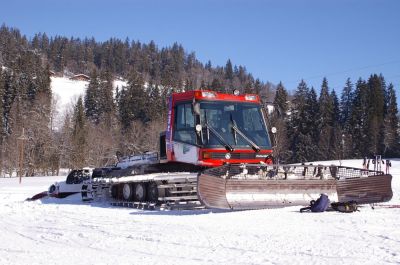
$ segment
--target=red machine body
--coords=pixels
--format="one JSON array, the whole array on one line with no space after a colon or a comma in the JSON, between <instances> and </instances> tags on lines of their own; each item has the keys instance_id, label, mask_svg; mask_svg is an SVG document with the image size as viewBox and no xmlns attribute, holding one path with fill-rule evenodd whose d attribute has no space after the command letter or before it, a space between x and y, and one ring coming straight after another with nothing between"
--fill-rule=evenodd
<instances>
[{"instance_id":1,"label":"red machine body","mask_svg":"<svg viewBox=\"0 0 400 265\"><path fill-rule=\"evenodd\" d=\"M235 164L242 163L272 163L272 149L264 114L261 108L260 100L257 95L250 94L238 95L218 93L213 91L196 90L180 93L173 93L169 99L169 107L165 142L161 140L161 156L167 162L178 162L207 167L220 166L227 163Z\"/></svg>"}]
</instances>

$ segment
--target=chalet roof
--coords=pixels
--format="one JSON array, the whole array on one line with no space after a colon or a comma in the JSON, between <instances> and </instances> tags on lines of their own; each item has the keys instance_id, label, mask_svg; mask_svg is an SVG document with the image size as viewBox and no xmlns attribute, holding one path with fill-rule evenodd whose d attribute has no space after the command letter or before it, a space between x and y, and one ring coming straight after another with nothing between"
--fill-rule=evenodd
<instances>
[{"instance_id":1,"label":"chalet roof","mask_svg":"<svg viewBox=\"0 0 400 265\"><path fill-rule=\"evenodd\" d=\"M81 79L86 80L90 80L90 77L84 74L77 74L75 75L69 79L76 80L83 80Z\"/></svg>"}]
</instances>

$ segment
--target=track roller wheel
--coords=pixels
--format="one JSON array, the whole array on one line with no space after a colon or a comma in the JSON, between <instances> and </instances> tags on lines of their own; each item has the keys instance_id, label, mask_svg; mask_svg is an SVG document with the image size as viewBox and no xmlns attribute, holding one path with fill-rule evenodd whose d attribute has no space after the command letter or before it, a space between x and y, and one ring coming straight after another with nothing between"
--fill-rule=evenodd
<instances>
[{"instance_id":1,"label":"track roller wheel","mask_svg":"<svg viewBox=\"0 0 400 265\"><path fill-rule=\"evenodd\" d=\"M157 202L158 200L158 191L157 184L154 182L150 182L147 186L147 197L149 202Z\"/></svg>"},{"instance_id":2,"label":"track roller wheel","mask_svg":"<svg viewBox=\"0 0 400 265\"><path fill-rule=\"evenodd\" d=\"M131 201L134 195L134 192L133 185L129 183L124 183L122 189L122 196L123 200L127 201Z\"/></svg>"},{"instance_id":3,"label":"track roller wheel","mask_svg":"<svg viewBox=\"0 0 400 265\"><path fill-rule=\"evenodd\" d=\"M118 197L118 186L116 185L112 185L111 188L111 196L113 199L117 199Z\"/></svg>"},{"instance_id":4,"label":"track roller wheel","mask_svg":"<svg viewBox=\"0 0 400 265\"><path fill-rule=\"evenodd\" d=\"M136 183L134 186L134 201L142 202L146 200L146 187L144 183Z\"/></svg>"}]
</instances>

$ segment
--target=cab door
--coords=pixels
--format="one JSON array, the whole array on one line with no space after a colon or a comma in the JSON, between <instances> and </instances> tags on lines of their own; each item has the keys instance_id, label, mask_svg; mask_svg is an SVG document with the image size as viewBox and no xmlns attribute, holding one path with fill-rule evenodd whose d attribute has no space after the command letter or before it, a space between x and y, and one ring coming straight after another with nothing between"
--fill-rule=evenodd
<instances>
[{"instance_id":1,"label":"cab door","mask_svg":"<svg viewBox=\"0 0 400 265\"><path fill-rule=\"evenodd\" d=\"M175 161L183 162L193 164L197 164L198 160L199 148L197 142L197 135L195 129L195 117L193 111L193 106L191 102L186 102L182 103L177 103L174 110L175 115L174 119L173 134L172 138L173 140L173 150Z\"/></svg>"}]
</instances>

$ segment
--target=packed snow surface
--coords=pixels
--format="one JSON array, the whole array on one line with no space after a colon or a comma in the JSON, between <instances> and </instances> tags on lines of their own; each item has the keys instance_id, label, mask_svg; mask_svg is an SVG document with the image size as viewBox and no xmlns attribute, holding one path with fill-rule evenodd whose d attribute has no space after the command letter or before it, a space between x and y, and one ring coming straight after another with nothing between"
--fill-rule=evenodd
<instances>
[{"instance_id":1,"label":"packed snow surface","mask_svg":"<svg viewBox=\"0 0 400 265\"><path fill-rule=\"evenodd\" d=\"M215 211L210 210L172 211L148 211L135 209L111 207L105 202L82 203L78 194L64 199L50 198L29 202L24 199L44 190L53 182L62 180L66 177L36 177L23 179L20 185L17 178L0 178L0 264L336 264L400 264L400 233L399 226L400 208L392 208L377 206L374 210L368 206L362 207L359 212L351 213L328 212L320 213L299 213L299 207L294 207L248 211ZM393 160L391 171L393 178L392 184L394 195L392 200L384 205L400 205L400 160ZM343 165L361 167L362 160L344 161Z\"/></svg>"}]
</instances>

